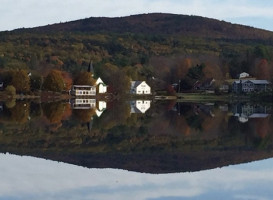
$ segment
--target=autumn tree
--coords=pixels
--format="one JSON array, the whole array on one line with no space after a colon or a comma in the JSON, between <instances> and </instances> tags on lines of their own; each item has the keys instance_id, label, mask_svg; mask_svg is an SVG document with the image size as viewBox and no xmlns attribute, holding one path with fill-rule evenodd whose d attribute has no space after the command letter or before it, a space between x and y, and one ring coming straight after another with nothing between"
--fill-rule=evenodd
<instances>
[{"instance_id":1,"label":"autumn tree","mask_svg":"<svg viewBox=\"0 0 273 200\"><path fill-rule=\"evenodd\" d=\"M254 69L254 76L255 74L256 78L261 79L265 79L269 80L271 78L270 75L270 68L268 63L266 59L262 59L260 60L255 64Z\"/></svg>"},{"instance_id":2,"label":"autumn tree","mask_svg":"<svg viewBox=\"0 0 273 200\"><path fill-rule=\"evenodd\" d=\"M83 71L81 72L80 72L75 76L74 81L73 80L74 85L95 85L95 81L96 82L94 78L93 77L91 72Z\"/></svg>"},{"instance_id":3,"label":"autumn tree","mask_svg":"<svg viewBox=\"0 0 273 200\"><path fill-rule=\"evenodd\" d=\"M175 65L175 71L174 75L177 76L178 79L181 79L185 77L189 70L192 65L192 63L191 59L187 58L185 59L181 60L183 61L178 61L177 65Z\"/></svg>"},{"instance_id":4,"label":"autumn tree","mask_svg":"<svg viewBox=\"0 0 273 200\"><path fill-rule=\"evenodd\" d=\"M8 85L5 89L6 94L11 96L15 96L16 94L16 90L14 86L10 85Z\"/></svg>"},{"instance_id":5,"label":"autumn tree","mask_svg":"<svg viewBox=\"0 0 273 200\"><path fill-rule=\"evenodd\" d=\"M220 80L223 78L223 75L221 70L219 66L218 65L206 64L204 68L203 69L204 77L207 78L214 78Z\"/></svg>"},{"instance_id":6,"label":"autumn tree","mask_svg":"<svg viewBox=\"0 0 273 200\"><path fill-rule=\"evenodd\" d=\"M44 81L43 88L43 89L51 91L60 92L65 89L65 84L61 71L57 70L51 70L49 74L46 77Z\"/></svg>"},{"instance_id":7,"label":"autumn tree","mask_svg":"<svg viewBox=\"0 0 273 200\"><path fill-rule=\"evenodd\" d=\"M62 74L61 72L64 82L65 86L65 90L70 90L72 85L73 81L70 74L68 72L62 71Z\"/></svg>"},{"instance_id":8,"label":"autumn tree","mask_svg":"<svg viewBox=\"0 0 273 200\"><path fill-rule=\"evenodd\" d=\"M116 65L113 65L109 63L108 63L104 65L103 69L102 78L108 85L112 86L117 93L122 94L123 94L129 91L130 87L130 80L131 80L128 75L124 71L119 69Z\"/></svg>"},{"instance_id":9,"label":"autumn tree","mask_svg":"<svg viewBox=\"0 0 273 200\"><path fill-rule=\"evenodd\" d=\"M10 84L14 86L17 92L29 92L30 90L30 78L26 70L12 70L11 72L10 70L11 78L11 82Z\"/></svg>"}]
</instances>

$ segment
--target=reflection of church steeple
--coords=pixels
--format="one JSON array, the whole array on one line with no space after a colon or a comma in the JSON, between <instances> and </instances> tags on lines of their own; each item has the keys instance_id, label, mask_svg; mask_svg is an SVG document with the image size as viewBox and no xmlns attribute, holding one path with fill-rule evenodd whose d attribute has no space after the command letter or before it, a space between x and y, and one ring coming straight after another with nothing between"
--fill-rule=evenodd
<instances>
[{"instance_id":1,"label":"reflection of church steeple","mask_svg":"<svg viewBox=\"0 0 273 200\"><path fill-rule=\"evenodd\" d=\"M91 60L90 60L88 68L88 72L91 72L93 76L94 74L94 68Z\"/></svg>"},{"instance_id":2,"label":"reflection of church steeple","mask_svg":"<svg viewBox=\"0 0 273 200\"><path fill-rule=\"evenodd\" d=\"M93 118L91 118L90 122L88 122L86 123L88 130L88 131L90 134L92 129L93 123Z\"/></svg>"}]
</instances>

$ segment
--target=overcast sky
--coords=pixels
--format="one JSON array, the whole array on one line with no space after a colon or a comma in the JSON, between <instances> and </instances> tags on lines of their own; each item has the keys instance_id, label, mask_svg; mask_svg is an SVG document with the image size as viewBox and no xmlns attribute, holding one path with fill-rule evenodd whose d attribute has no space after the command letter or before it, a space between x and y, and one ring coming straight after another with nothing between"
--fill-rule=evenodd
<instances>
[{"instance_id":1,"label":"overcast sky","mask_svg":"<svg viewBox=\"0 0 273 200\"><path fill-rule=\"evenodd\" d=\"M60 0L41 0L0 0L0 31L9 30L25 27L33 27L85 18L101 16L112 17L124 16L136 14L157 12L181 14L196 15L208 17L223 20L234 23L244 24L273 31L273 0Z\"/></svg>"},{"instance_id":2,"label":"overcast sky","mask_svg":"<svg viewBox=\"0 0 273 200\"><path fill-rule=\"evenodd\" d=\"M144 200L151 199L155 200L178 199L210 199L267 200L272 199L273 169L273 158L269 159L250 163L189 173L153 174L139 173L116 169L90 169L64 163L26 156L19 156L8 154L0 154L0 200L28 200L32 199L47 200L72 200L76 199L87 200L93 199L100 200L118 199L119 200Z\"/></svg>"}]
</instances>

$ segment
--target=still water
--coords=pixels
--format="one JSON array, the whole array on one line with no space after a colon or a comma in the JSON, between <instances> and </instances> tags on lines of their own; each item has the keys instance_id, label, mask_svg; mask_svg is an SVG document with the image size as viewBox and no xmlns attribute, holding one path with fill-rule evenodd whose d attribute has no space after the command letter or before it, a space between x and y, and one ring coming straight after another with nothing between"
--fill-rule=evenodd
<instances>
[{"instance_id":1,"label":"still water","mask_svg":"<svg viewBox=\"0 0 273 200\"><path fill-rule=\"evenodd\" d=\"M201 103L154 102L147 100L139 100L120 102L109 102L85 100L75 100L68 102L49 102L43 103L22 101L1 103L0 110L0 177L0 199L132 199L168 199L172 200L181 199L271 199L272 194L273 170L272 105L266 104L239 102L235 103L205 102Z\"/></svg>"}]
</instances>

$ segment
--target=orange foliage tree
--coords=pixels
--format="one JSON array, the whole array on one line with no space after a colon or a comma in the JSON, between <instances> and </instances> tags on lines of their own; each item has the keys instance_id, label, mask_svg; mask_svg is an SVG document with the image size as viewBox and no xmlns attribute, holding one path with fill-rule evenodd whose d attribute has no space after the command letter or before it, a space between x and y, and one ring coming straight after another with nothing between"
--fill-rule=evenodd
<instances>
[{"instance_id":1,"label":"orange foliage tree","mask_svg":"<svg viewBox=\"0 0 273 200\"><path fill-rule=\"evenodd\" d=\"M70 89L72 85L73 81L69 73L64 71L61 72L63 78L65 90L70 90Z\"/></svg>"},{"instance_id":2,"label":"orange foliage tree","mask_svg":"<svg viewBox=\"0 0 273 200\"><path fill-rule=\"evenodd\" d=\"M95 81L96 82L94 78L93 77L91 72L81 71L83 72L79 72L75 77L73 83L75 85L95 85Z\"/></svg>"},{"instance_id":3,"label":"orange foliage tree","mask_svg":"<svg viewBox=\"0 0 273 200\"><path fill-rule=\"evenodd\" d=\"M57 92L61 92L65 87L65 83L62 74L62 72L58 70L51 70L47 76L46 77L43 86L44 89Z\"/></svg>"},{"instance_id":4,"label":"orange foliage tree","mask_svg":"<svg viewBox=\"0 0 273 200\"><path fill-rule=\"evenodd\" d=\"M256 78L261 79L268 79L266 80L270 79L270 68L267 60L266 59L262 59L260 60L255 64L254 73L256 77Z\"/></svg>"}]
</instances>

